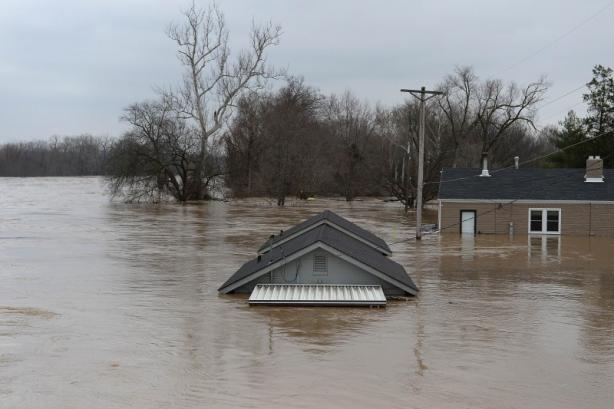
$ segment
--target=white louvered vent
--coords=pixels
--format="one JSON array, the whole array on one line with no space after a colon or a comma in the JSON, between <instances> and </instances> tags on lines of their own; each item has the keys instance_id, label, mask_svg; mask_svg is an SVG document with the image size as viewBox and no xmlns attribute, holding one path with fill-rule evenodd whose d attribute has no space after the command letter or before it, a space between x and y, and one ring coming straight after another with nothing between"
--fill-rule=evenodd
<instances>
[{"instance_id":1,"label":"white louvered vent","mask_svg":"<svg viewBox=\"0 0 614 409\"><path fill-rule=\"evenodd\" d=\"M314 255L313 262L313 272L316 274L324 275L328 273L327 259L326 255Z\"/></svg>"}]
</instances>

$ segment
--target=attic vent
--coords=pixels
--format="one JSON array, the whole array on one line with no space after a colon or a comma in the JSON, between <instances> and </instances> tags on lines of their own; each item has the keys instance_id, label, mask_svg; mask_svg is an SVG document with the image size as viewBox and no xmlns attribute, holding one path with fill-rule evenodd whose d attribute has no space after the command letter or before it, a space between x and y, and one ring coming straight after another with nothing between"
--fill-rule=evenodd
<instances>
[{"instance_id":1,"label":"attic vent","mask_svg":"<svg viewBox=\"0 0 614 409\"><path fill-rule=\"evenodd\" d=\"M327 274L328 272L327 263L327 259L326 255L314 255L313 262L313 272L316 273L323 274Z\"/></svg>"}]
</instances>

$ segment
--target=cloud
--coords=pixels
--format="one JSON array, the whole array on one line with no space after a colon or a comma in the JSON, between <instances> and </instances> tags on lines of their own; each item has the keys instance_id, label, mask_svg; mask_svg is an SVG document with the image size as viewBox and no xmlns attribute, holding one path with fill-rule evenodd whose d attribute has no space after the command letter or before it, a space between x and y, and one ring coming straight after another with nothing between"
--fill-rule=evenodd
<instances>
[{"instance_id":1,"label":"cloud","mask_svg":"<svg viewBox=\"0 0 614 409\"><path fill-rule=\"evenodd\" d=\"M218 2L227 17L233 51L240 49L247 37L252 19L258 22L270 20L283 25L282 44L270 53L270 62L285 67L325 93L350 90L373 103L396 104L405 98L397 90L402 87L434 86L457 65L473 65L480 76L499 77L523 83L546 73L554 85L548 95L554 98L589 80L591 67L596 64L614 65L610 51L614 28L609 23L614 15L614 6L568 37L511 70L507 68L559 36L604 6L603 2L543 1L494 2L483 0L468 2L448 1L268 1L229 0ZM88 133L117 135L124 129L118 119L124 107L133 102L154 97L153 85L168 86L180 80L181 72L172 43L166 38L164 30L171 21L179 19L181 2L141 0L58 0L52 1L4 0L0 17L0 132L0 141L46 138L51 135ZM580 92L550 105L541 113L542 117L554 116L580 101Z\"/></svg>"}]
</instances>

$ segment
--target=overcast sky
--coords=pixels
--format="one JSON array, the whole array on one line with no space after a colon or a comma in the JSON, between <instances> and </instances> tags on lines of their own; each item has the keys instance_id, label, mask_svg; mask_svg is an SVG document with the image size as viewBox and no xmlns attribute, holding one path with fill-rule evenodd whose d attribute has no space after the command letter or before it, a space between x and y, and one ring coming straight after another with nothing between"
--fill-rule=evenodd
<instances>
[{"instance_id":1,"label":"overcast sky","mask_svg":"<svg viewBox=\"0 0 614 409\"><path fill-rule=\"evenodd\" d=\"M434 86L457 65L472 65L480 77L495 77L524 83L545 74L553 84L546 98L554 99L590 80L592 66L598 63L614 67L614 5L602 10L612 0L517 0L511 1L475 0L379 0L375 1L353 0L302 1L280 0L219 0L230 29L233 50L245 42L251 21L272 21L282 25L284 33L280 45L271 51L269 61L274 65L288 68L290 73L304 76L307 83L326 93L351 90L361 98L389 105L401 102L406 96L397 91L402 87ZM117 136L124 128L118 119L127 104L154 97L153 85L174 85L182 76L173 45L164 34L169 22L176 21L186 1L159 0L3 0L0 4L0 142L48 138L52 135L74 135L84 133ZM580 90L540 110L540 123L557 122L570 107L583 112ZM558 39L576 27L575 32ZM598 15L581 25L601 10Z\"/></svg>"}]
</instances>

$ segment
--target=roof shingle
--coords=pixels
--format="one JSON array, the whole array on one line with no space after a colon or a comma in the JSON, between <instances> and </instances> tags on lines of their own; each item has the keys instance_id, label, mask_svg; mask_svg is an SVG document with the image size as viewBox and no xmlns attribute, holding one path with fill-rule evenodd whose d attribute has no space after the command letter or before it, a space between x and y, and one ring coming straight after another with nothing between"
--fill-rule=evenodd
<instances>
[{"instance_id":1,"label":"roof shingle","mask_svg":"<svg viewBox=\"0 0 614 409\"><path fill-rule=\"evenodd\" d=\"M364 229L344 218L329 210L326 210L311 217L283 232L283 234L268 239L260 248L257 252L262 252L271 246L275 246L279 242L297 233L323 221L328 222L333 225L336 225L346 230L377 247L391 254L391 251L386 242L372 233Z\"/></svg>"},{"instance_id":2,"label":"roof shingle","mask_svg":"<svg viewBox=\"0 0 614 409\"><path fill-rule=\"evenodd\" d=\"M282 244L263 254L260 259L256 258L247 262L220 287L219 291L224 292L225 288L287 257L318 242L323 243L351 257L393 279L417 291L418 289L403 267L382 254L373 248L327 225L321 225Z\"/></svg>"},{"instance_id":3,"label":"roof shingle","mask_svg":"<svg viewBox=\"0 0 614 409\"><path fill-rule=\"evenodd\" d=\"M491 171L491 177L480 177L481 169L453 168L446 168L442 170L439 194L440 199L509 200L539 200L564 201L568 200L583 201L614 201L614 169L604 169L605 182L601 183L588 183L584 181L585 169L561 168L556 169L538 168L508 168Z\"/></svg>"}]
</instances>

